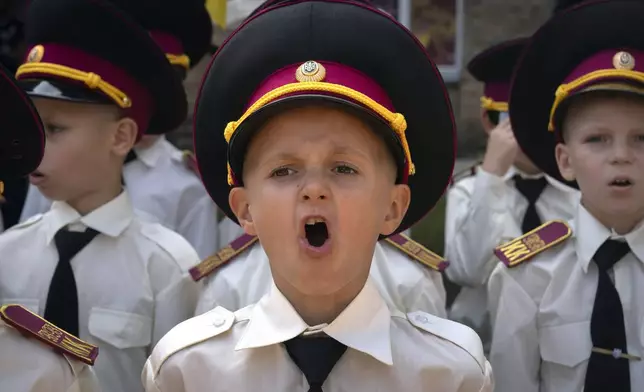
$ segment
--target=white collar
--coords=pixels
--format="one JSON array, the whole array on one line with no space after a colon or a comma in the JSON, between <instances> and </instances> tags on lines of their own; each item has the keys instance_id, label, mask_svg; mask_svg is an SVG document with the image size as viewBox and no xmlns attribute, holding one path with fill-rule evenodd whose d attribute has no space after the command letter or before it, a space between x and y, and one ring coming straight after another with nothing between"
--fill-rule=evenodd
<instances>
[{"instance_id":1,"label":"white collar","mask_svg":"<svg viewBox=\"0 0 644 392\"><path fill-rule=\"evenodd\" d=\"M312 327L308 326L302 319L287 299L273 283L269 292L252 309L249 322L242 336L236 345L235 350L240 350L267 346L281 343L307 332L323 332L334 339L355 350L368 354L383 363L389 365L393 364L390 333L391 321L391 313L377 290L368 280L360 293L355 298L333 322Z\"/></svg>"},{"instance_id":2,"label":"white collar","mask_svg":"<svg viewBox=\"0 0 644 392\"><path fill-rule=\"evenodd\" d=\"M153 142L150 146L145 148L135 147L134 149L137 155L137 159L144 163L147 167L155 167L161 157L165 155L165 143L168 143L165 137L165 135L161 135L158 139Z\"/></svg>"},{"instance_id":3,"label":"white collar","mask_svg":"<svg viewBox=\"0 0 644 392\"><path fill-rule=\"evenodd\" d=\"M73 208L65 202L57 201L53 202L51 209L47 215L48 224L47 231L47 244L51 243L56 233L62 228L68 225L78 223L91 228L103 234L113 237L119 236L129 225L133 218L133 208L128 193L124 190L115 198L84 216L82 216Z\"/></svg>"},{"instance_id":4,"label":"white collar","mask_svg":"<svg viewBox=\"0 0 644 392\"><path fill-rule=\"evenodd\" d=\"M624 235L618 235L612 230L606 227L600 222L579 202L576 215L573 222L573 233L575 233L576 243L576 252L583 271L587 272L590 262L601 245L609 238L626 241L629 245L631 250L639 261L644 262L644 225L641 224L628 234Z\"/></svg>"}]
</instances>

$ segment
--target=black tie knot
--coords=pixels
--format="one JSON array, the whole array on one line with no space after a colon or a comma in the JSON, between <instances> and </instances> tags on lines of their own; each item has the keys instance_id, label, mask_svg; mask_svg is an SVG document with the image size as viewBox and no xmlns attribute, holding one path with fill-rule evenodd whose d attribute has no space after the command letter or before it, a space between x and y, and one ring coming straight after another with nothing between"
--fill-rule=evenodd
<instances>
[{"instance_id":1,"label":"black tie knot","mask_svg":"<svg viewBox=\"0 0 644 392\"><path fill-rule=\"evenodd\" d=\"M516 189L525 197L530 204L534 204L539 198L541 194L547 185L547 181L545 177L543 177L532 179L528 179L524 178L519 175L514 176L515 185Z\"/></svg>"},{"instance_id":2,"label":"black tie knot","mask_svg":"<svg viewBox=\"0 0 644 392\"><path fill-rule=\"evenodd\" d=\"M90 228L83 232L71 231L66 228L62 228L55 234L54 239L56 247L58 251L60 260L65 260L68 262L94 238L99 233L95 230Z\"/></svg>"},{"instance_id":3,"label":"black tie knot","mask_svg":"<svg viewBox=\"0 0 644 392\"><path fill-rule=\"evenodd\" d=\"M329 337L305 337L299 336L284 343L288 354L305 376L310 387L309 392L321 392L321 388L332 369L347 349L345 345Z\"/></svg>"},{"instance_id":4,"label":"black tie knot","mask_svg":"<svg viewBox=\"0 0 644 392\"><path fill-rule=\"evenodd\" d=\"M630 252L630 248L627 242L623 241L611 240L609 239L604 242L597 251L594 256L593 259L598 267L602 271L607 271L610 269L627 254Z\"/></svg>"}]
</instances>

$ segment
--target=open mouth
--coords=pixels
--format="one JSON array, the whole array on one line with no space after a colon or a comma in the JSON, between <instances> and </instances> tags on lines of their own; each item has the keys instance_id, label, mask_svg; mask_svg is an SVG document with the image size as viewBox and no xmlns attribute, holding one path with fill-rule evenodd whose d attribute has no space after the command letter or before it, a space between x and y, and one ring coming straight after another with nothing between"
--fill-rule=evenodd
<instances>
[{"instance_id":1,"label":"open mouth","mask_svg":"<svg viewBox=\"0 0 644 392\"><path fill-rule=\"evenodd\" d=\"M626 178L619 178L612 180L610 184L611 186L620 187L628 187L632 185L632 181L630 179Z\"/></svg>"},{"instance_id":2,"label":"open mouth","mask_svg":"<svg viewBox=\"0 0 644 392\"><path fill-rule=\"evenodd\" d=\"M313 218L308 218L305 223L305 236L308 243L310 245L317 248L322 247L329 238L329 235L327 225L324 219L319 217Z\"/></svg>"}]
</instances>

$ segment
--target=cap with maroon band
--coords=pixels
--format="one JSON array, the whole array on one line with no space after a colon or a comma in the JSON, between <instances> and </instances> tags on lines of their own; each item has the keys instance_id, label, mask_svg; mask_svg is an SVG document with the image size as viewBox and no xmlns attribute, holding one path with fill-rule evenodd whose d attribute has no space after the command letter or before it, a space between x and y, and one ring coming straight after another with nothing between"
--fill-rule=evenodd
<instances>
[{"instance_id":1,"label":"cap with maroon band","mask_svg":"<svg viewBox=\"0 0 644 392\"><path fill-rule=\"evenodd\" d=\"M28 174L37 168L43 156L45 140L42 123L31 101L14 79L9 71L0 65L0 100L3 113L2 129L0 133L0 181L17 178ZM0 184L0 196L4 187Z\"/></svg>"},{"instance_id":2,"label":"cap with maroon band","mask_svg":"<svg viewBox=\"0 0 644 392\"><path fill-rule=\"evenodd\" d=\"M362 119L384 139L398 166L397 182L409 184L412 194L410 206L397 232L405 230L424 216L439 200L449 183L454 164L455 126L450 102L439 71L417 39L393 18L364 2L331 0L277 1L248 19L224 42L210 64L196 103L195 130L195 147L199 169L205 186L216 203L232 219L237 221L228 204L228 196L232 187L241 186L244 158L250 140L258 129L274 114L293 108L314 105L332 106L346 111Z\"/></svg>"},{"instance_id":3,"label":"cap with maroon band","mask_svg":"<svg viewBox=\"0 0 644 392\"><path fill-rule=\"evenodd\" d=\"M187 70L197 64L210 49L212 34L212 22L203 0L109 0L131 15L147 30L166 55L171 64L181 68L184 77Z\"/></svg>"},{"instance_id":4,"label":"cap with maroon band","mask_svg":"<svg viewBox=\"0 0 644 392\"><path fill-rule=\"evenodd\" d=\"M555 157L555 145L563 140L561 133L561 123L567 108L574 97L599 91L617 91L624 94L644 95L644 26L641 22L641 17L644 13L644 2L628 0L603 0L584 2L558 13L536 32L527 47L521 60L516 69L510 96L510 116L514 133L520 147L533 162L548 175L575 188L577 183L565 181L559 172Z\"/></svg>"},{"instance_id":5,"label":"cap with maroon band","mask_svg":"<svg viewBox=\"0 0 644 392\"><path fill-rule=\"evenodd\" d=\"M187 116L187 101L181 80L163 53L147 32L142 28L127 14L108 1L102 0L33 0L27 15L26 41L28 45L28 55L16 73L17 79L30 96L84 103L113 104L122 109L124 114L137 122L140 135L149 128L157 133L164 133L179 126Z\"/></svg>"},{"instance_id":6,"label":"cap with maroon band","mask_svg":"<svg viewBox=\"0 0 644 392\"><path fill-rule=\"evenodd\" d=\"M478 81L484 83L484 92L481 98L481 107L486 110L491 111L507 112L510 87L510 83L513 73L514 68L519 59L521 53L527 42L527 38L519 38L500 43L486 49L475 56L469 63L467 67L471 75Z\"/></svg>"}]
</instances>

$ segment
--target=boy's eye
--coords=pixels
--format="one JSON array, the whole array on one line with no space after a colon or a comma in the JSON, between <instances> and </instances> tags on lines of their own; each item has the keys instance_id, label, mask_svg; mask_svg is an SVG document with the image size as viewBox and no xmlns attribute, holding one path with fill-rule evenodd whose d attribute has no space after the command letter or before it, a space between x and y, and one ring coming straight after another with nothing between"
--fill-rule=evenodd
<instances>
[{"instance_id":1,"label":"boy's eye","mask_svg":"<svg viewBox=\"0 0 644 392\"><path fill-rule=\"evenodd\" d=\"M290 175L294 173L294 170L286 167L282 167L276 169L271 172L271 177L281 177Z\"/></svg>"},{"instance_id":2,"label":"boy's eye","mask_svg":"<svg viewBox=\"0 0 644 392\"><path fill-rule=\"evenodd\" d=\"M636 140L640 142L644 141L644 134L641 134L636 136Z\"/></svg>"},{"instance_id":3,"label":"boy's eye","mask_svg":"<svg viewBox=\"0 0 644 392\"><path fill-rule=\"evenodd\" d=\"M607 137L602 135L595 135L587 137L585 141L588 143L598 143L603 142L607 140Z\"/></svg>"},{"instance_id":4,"label":"boy's eye","mask_svg":"<svg viewBox=\"0 0 644 392\"><path fill-rule=\"evenodd\" d=\"M339 165L334 168L334 170L335 172L341 174L356 174L357 172L356 170L349 166L345 165Z\"/></svg>"},{"instance_id":5,"label":"boy's eye","mask_svg":"<svg viewBox=\"0 0 644 392\"><path fill-rule=\"evenodd\" d=\"M53 134L61 132L62 131L66 128L58 125L47 123L49 124L45 124L46 131L49 133Z\"/></svg>"}]
</instances>

